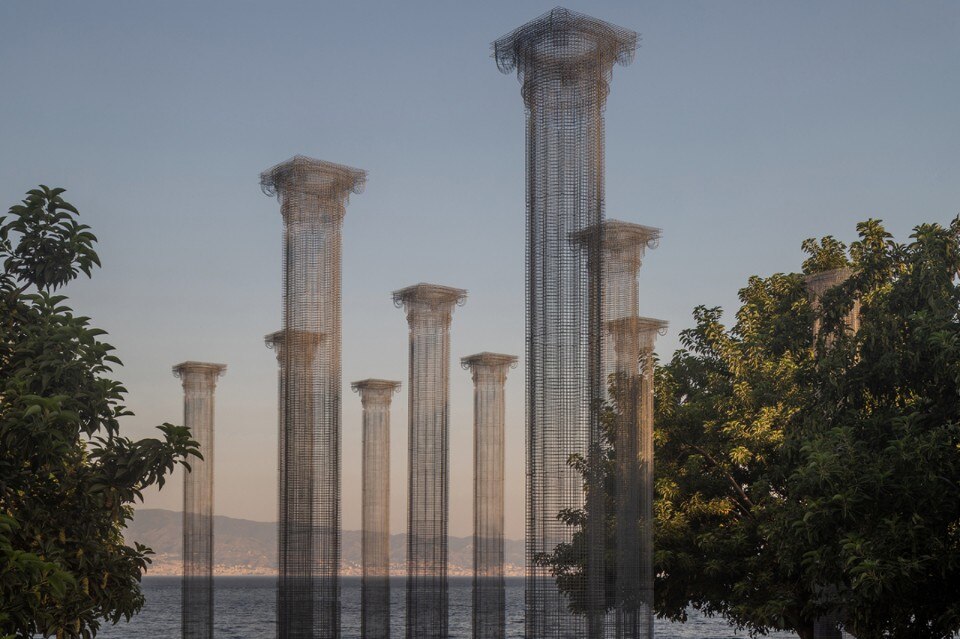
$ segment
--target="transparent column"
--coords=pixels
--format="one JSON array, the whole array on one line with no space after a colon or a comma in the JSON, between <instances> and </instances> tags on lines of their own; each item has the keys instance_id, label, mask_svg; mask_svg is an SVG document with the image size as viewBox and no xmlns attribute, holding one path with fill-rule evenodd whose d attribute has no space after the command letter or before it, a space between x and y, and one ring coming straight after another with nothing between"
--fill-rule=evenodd
<instances>
[{"instance_id":1,"label":"transparent column","mask_svg":"<svg viewBox=\"0 0 960 639\"><path fill-rule=\"evenodd\" d=\"M656 336L667 331L667 321L635 316L612 320L608 325L613 343L614 366L612 396L617 421L615 430L616 486L617 513L615 554L617 567L617 597L616 620L617 636L629 639L649 639L653 637L653 598L654 576L653 567L654 435L654 364L653 353Z\"/></svg>"},{"instance_id":2,"label":"transparent column","mask_svg":"<svg viewBox=\"0 0 960 639\"><path fill-rule=\"evenodd\" d=\"M277 626L279 639L332 639L340 636L340 449L341 427L341 226L350 193L360 193L367 177L364 171L299 155L262 173L261 186L266 194L278 196L283 217L283 340L281 374L283 438L279 474L281 520L278 525L279 564Z\"/></svg>"},{"instance_id":3,"label":"transparent column","mask_svg":"<svg viewBox=\"0 0 960 639\"><path fill-rule=\"evenodd\" d=\"M852 269L848 267L839 268L808 275L804 278L807 289L808 298L814 311L813 330L813 340L816 345L822 326L822 296L832 289L846 282L853 273ZM838 615L827 615L814 621L814 639L841 639L844 635L840 628ZM847 331L856 332L859 328L859 318L860 304L859 300L855 300L850 310L843 320ZM828 344L832 343L834 335L828 335L826 339Z\"/></svg>"},{"instance_id":4,"label":"transparent column","mask_svg":"<svg viewBox=\"0 0 960 639\"><path fill-rule=\"evenodd\" d=\"M849 266L836 269L830 270L808 275L804 278L807 289L808 296L815 313L813 329L814 340L816 340L820 332L822 321L820 316L822 296L829 290L846 282L854 272ZM844 320L847 330L856 333L859 329L860 301L856 299Z\"/></svg>"},{"instance_id":5,"label":"transparent column","mask_svg":"<svg viewBox=\"0 0 960 639\"><path fill-rule=\"evenodd\" d=\"M652 484L643 485L639 462L641 397L638 361L640 354L640 330L647 320L639 317L639 296L638 275L646 249L657 247L661 234L660 229L616 220L607 220L600 225L590 228L572 237L588 253L588 268L601 271L603 329L601 359L607 399L611 404L616 421L612 436L604 445L615 448L615 503L617 507L616 526L611 552L615 561L616 595L614 614L613 634L619 638L637 639L652 631L652 610L640 604L649 600L641 597L640 567L644 556L652 556L653 546L641 546L639 535L641 500L652 499L652 493L643 497L641 493L654 490ZM593 240L598 232L601 236L599 248ZM598 247L600 253L589 253Z\"/></svg>"},{"instance_id":6,"label":"transparent column","mask_svg":"<svg viewBox=\"0 0 960 639\"><path fill-rule=\"evenodd\" d=\"M447 553L449 478L448 403L450 354L449 329L454 306L464 304L466 297L465 290L429 284L419 284L393 292L394 304L405 309L409 326L409 455L406 635L408 639L446 638L448 633L447 602Z\"/></svg>"},{"instance_id":7,"label":"transparent column","mask_svg":"<svg viewBox=\"0 0 960 639\"><path fill-rule=\"evenodd\" d=\"M362 441L362 549L361 635L362 639L388 639L390 635L390 544L389 511L390 489L390 408L392 395L400 390L400 382L377 379L367 379L352 383L353 390L359 393L363 408Z\"/></svg>"},{"instance_id":8,"label":"transparent column","mask_svg":"<svg viewBox=\"0 0 960 639\"><path fill-rule=\"evenodd\" d=\"M461 358L463 368L471 371L474 383L474 564L473 587L473 639L503 639L505 635L505 598L503 569L504 557L504 449L505 409L504 387L508 370L517 366L517 356L484 352Z\"/></svg>"},{"instance_id":9,"label":"transparent column","mask_svg":"<svg viewBox=\"0 0 960 639\"><path fill-rule=\"evenodd\" d=\"M174 375L181 379L184 391L184 425L191 430L191 438L199 443L199 450L204 459L192 458L184 477L182 615L182 638L187 639L213 639L213 486L214 460L214 394L217 378L225 372L226 365L188 361L172 367Z\"/></svg>"},{"instance_id":10,"label":"transparent column","mask_svg":"<svg viewBox=\"0 0 960 639\"><path fill-rule=\"evenodd\" d=\"M602 435L596 405L605 392L600 365L601 311L600 272L587 270L588 254L568 240L572 235L599 224L603 217L604 189L604 108L613 65L630 63L638 40L635 32L558 7L493 43L495 60L503 73L517 70L526 111L527 256L526 261L527 506L526 637L533 639L552 637L599 637L605 634L603 499L599 497L596 478L589 479L586 499L581 475L567 463L571 455L592 456L599 447ZM577 592L562 593L549 568L537 559L572 541L575 530L557 517L562 510L583 508L589 512L585 556L575 560L586 566L585 585ZM599 233L592 240L599 249Z\"/></svg>"}]
</instances>

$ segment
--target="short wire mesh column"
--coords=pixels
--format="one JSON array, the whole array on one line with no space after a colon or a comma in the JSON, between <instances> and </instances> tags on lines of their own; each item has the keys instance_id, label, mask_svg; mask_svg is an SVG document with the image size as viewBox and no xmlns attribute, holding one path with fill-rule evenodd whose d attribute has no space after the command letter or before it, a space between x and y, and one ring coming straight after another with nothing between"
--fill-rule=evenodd
<instances>
[{"instance_id":1,"label":"short wire mesh column","mask_svg":"<svg viewBox=\"0 0 960 639\"><path fill-rule=\"evenodd\" d=\"M463 368L471 371L474 383L474 555L472 635L474 639L503 639L505 635L505 595L503 570L504 558L504 455L505 404L504 387L508 370L517 366L517 356L484 352L462 358L461 363Z\"/></svg>"},{"instance_id":2,"label":"short wire mesh column","mask_svg":"<svg viewBox=\"0 0 960 639\"><path fill-rule=\"evenodd\" d=\"M448 461L449 453L449 409L448 404L450 355L449 330L454 306L464 304L466 297L465 290L429 284L419 284L393 292L394 304L405 309L409 326L409 456L406 639L446 638L448 633L447 548L448 541L449 483Z\"/></svg>"},{"instance_id":3,"label":"short wire mesh column","mask_svg":"<svg viewBox=\"0 0 960 639\"><path fill-rule=\"evenodd\" d=\"M340 636L340 450L341 428L341 226L350 193L360 193L367 177L364 171L299 155L264 172L259 178L264 193L278 196L284 221L283 330L281 405L283 413L279 478L281 519L278 525L279 565L277 620L278 639L334 639Z\"/></svg>"},{"instance_id":4,"label":"short wire mesh column","mask_svg":"<svg viewBox=\"0 0 960 639\"><path fill-rule=\"evenodd\" d=\"M193 458L189 460L190 468L184 475L182 610L182 638L187 639L213 639L213 490L214 468L214 394L217 378L225 372L226 365L189 361L173 366L173 374L181 379L184 391L184 425L190 429L192 438L198 442L202 459Z\"/></svg>"},{"instance_id":5,"label":"short wire mesh column","mask_svg":"<svg viewBox=\"0 0 960 639\"><path fill-rule=\"evenodd\" d=\"M362 427L362 531L361 638L366 639L388 639L390 635L390 546L389 511L390 489L390 408L392 395L400 390L400 382L378 379L367 379L351 383L353 390L359 393L363 408Z\"/></svg>"},{"instance_id":6,"label":"short wire mesh column","mask_svg":"<svg viewBox=\"0 0 960 639\"><path fill-rule=\"evenodd\" d=\"M618 639L651 639L653 635L653 592L654 583L653 560L653 504L654 496L653 399L654 347L656 336L667 331L667 322L660 320L634 316L612 320L607 324L613 342L614 370L611 387L617 422L615 442L617 515L615 537L615 553L617 568L617 593L616 626Z\"/></svg>"},{"instance_id":7,"label":"short wire mesh column","mask_svg":"<svg viewBox=\"0 0 960 639\"><path fill-rule=\"evenodd\" d=\"M602 222L604 197L604 108L613 65L630 63L636 50L637 33L558 7L493 43L494 55L501 72L518 71L527 116L526 347L527 429L526 638L539 639L550 637L603 637L606 630L603 541L604 533L603 500L596 476L589 478L586 492L579 473L567 463L571 455L594 458L602 437L596 405L605 393L600 364L601 312L601 273L587 270L588 254L569 238ZM550 570L539 559L572 542L574 530L558 517L562 510L585 508L588 512L586 555L573 561L587 567L582 592L563 594ZM571 610L580 600L585 610ZM600 233L591 240L599 247Z\"/></svg>"}]
</instances>

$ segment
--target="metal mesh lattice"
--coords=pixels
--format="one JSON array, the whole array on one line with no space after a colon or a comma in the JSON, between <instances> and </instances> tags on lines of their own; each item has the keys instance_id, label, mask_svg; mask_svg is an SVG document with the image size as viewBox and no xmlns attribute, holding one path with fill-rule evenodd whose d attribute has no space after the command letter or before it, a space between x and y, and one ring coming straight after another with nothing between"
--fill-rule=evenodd
<instances>
[{"instance_id":1,"label":"metal mesh lattice","mask_svg":"<svg viewBox=\"0 0 960 639\"><path fill-rule=\"evenodd\" d=\"M182 604L181 615L182 638L187 639L213 639L213 486L214 456L214 393L217 378L226 370L225 365L190 361L173 366L173 374L181 379L184 391L184 425L190 429L192 438L198 442L203 459L190 459L190 470L185 472L184 481Z\"/></svg>"},{"instance_id":2,"label":"metal mesh lattice","mask_svg":"<svg viewBox=\"0 0 960 639\"><path fill-rule=\"evenodd\" d=\"M653 382L654 364L653 351L657 334L663 334L668 326L665 321L633 315L612 320L606 324L613 343L614 370L611 380L617 422L615 442L617 512L614 548L616 563L616 636L620 639L651 639L653 635L653 539L654 461Z\"/></svg>"},{"instance_id":3,"label":"metal mesh lattice","mask_svg":"<svg viewBox=\"0 0 960 639\"><path fill-rule=\"evenodd\" d=\"M367 178L364 171L299 155L264 172L259 178L264 193L278 196L284 221L283 252L283 341L281 370L281 431L279 477L280 520L278 527L279 563L277 626L279 639L338 638L340 633L340 592L339 587L340 529L341 344L341 227L349 194L361 192Z\"/></svg>"},{"instance_id":4,"label":"metal mesh lattice","mask_svg":"<svg viewBox=\"0 0 960 639\"><path fill-rule=\"evenodd\" d=\"M527 411L527 531L526 636L530 638L563 637L601 637L605 635L603 498L597 477L588 478L585 502L581 476L566 462L573 453L589 458L598 454L601 436L596 405L605 393L600 365L601 269L588 269L589 255L598 255L602 232L572 242L577 234L602 222L604 195L604 106L613 65L631 62L638 38L634 32L558 7L493 43L495 60L502 72L518 71L527 117L527 252L526 357ZM587 614L575 614L547 568L537 565L537 558L572 540L573 530L557 517L562 510L585 507L588 513L585 595Z\"/></svg>"},{"instance_id":5,"label":"metal mesh lattice","mask_svg":"<svg viewBox=\"0 0 960 639\"><path fill-rule=\"evenodd\" d=\"M409 456L406 633L408 639L446 639L448 632L447 601L447 553L449 478L448 402L450 351L449 346L449 329L454 306L463 304L466 298L465 290L429 284L418 284L393 293L394 304L405 309L409 326Z\"/></svg>"},{"instance_id":6,"label":"metal mesh lattice","mask_svg":"<svg viewBox=\"0 0 960 639\"><path fill-rule=\"evenodd\" d=\"M813 328L814 340L819 335L822 322L820 315L821 297L829 290L846 282L853 274L853 270L848 266L821 272L805 276L805 282L810 302L815 312ZM860 301L855 299L850 310L844 319L847 330L854 333L859 330L860 314Z\"/></svg>"},{"instance_id":7,"label":"metal mesh lattice","mask_svg":"<svg viewBox=\"0 0 960 639\"><path fill-rule=\"evenodd\" d=\"M400 390L400 382L377 379L367 379L352 383L352 388L359 393L363 407L362 442L362 535L361 638L366 639L388 639L390 635L390 536L389 525L390 473L390 407L392 395Z\"/></svg>"},{"instance_id":8,"label":"metal mesh lattice","mask_svg":"<svg viewBox=\"0 0 960 639\"><path fill-rule=\"evenodd\" d=\"M503 639L505 635L505 597L503 567L504 557L504 450L505 407L504 388L508 370L516 366L517 356L484 352L462 358L461 363L463 368L471 371L474 383L474 555L472 635L474 639Z\"/></svg>"},{"instance_id":9,"label":"metal mesh lattice","mask_svg":"<svg viewBox=\"0 0 960 639\"><path fill-rule=\"evenodd\" d=\"M643 534L651 513L644 513L644 505L652 502L652 476L645 471L653 468L652 421L643 422L643 384L637 364L647 356L642 349L642 332L665 329L667 324L638 317L639 303L638 276L645 250L657 246L661 235L660 229L614 220L607 220L597 227L592 227L577 235L575 239L589 242L595 234L602 233L600 254L590 258L590 268L599 268L602 272L604 330L602 336L602 366L608 401L612 402L617 422L613 442L616 462L615 481L616 527L610 551L615 563L615 570L607 571L616 575L614 617L605 630L620 639L647 639L652 636L652 537Z\"/></svg>"}]
</instances>

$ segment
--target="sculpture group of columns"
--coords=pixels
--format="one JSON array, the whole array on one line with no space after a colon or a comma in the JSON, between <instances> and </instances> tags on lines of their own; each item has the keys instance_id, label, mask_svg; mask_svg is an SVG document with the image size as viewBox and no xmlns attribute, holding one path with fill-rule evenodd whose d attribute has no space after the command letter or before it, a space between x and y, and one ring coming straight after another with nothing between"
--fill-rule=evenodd
<instances>
[{"instance_id":1,"label":"sculpture group of columns","mask_svg":"<svg viewBox=\"0 0 960 639\"><path fill-rule=\"evenodd\" d=\"M277 632L279 639L337 639L340 635L340 600L341 342L341 227L350 193L360 193L367 175L361 170L299 155L260 174L263 192L279 198L283 220L283 315L282 348L278 349L280 364L279 518L278 531L279 568L277 610Z\"/></svg>"},{"instance_id":2,"label":"sculpture group of columns","mask_svg":"<svg viewBox=\"0 0 960 639\"><path fill-rule=\"evenodd\" d=\"M190 458L189 469L184 475L183 538L183 564L181 598L181 626L183 639L213 639L213 568L214 393L217 379L227 368L221 364L187 361L173 367L173 374L181 379L184 392L184 425L190 429L192 439L197 442L202 458Z\"/></svg>"},{"instance_id":3,"label":"sculpture group of columns","mask_svg":"<svg viewBox=\"0 0 960 639\"><path fill-rule=\"evenodd\" d=\"M637 33L558 7L494 42L494 55L501 72L517 71L527 115L527 238L526 363L527 423L526 637L533 639L571 637L652 637L652 399L652 349L655 335L665 329L665 322L640 317L636 280L644 248L656 244L658 230L620 222L604 223L604 108L613 66L631 62L637 44ZM606 595L607 565L606 499L602 459L606 445L615 447L617 524L614 554L617 582L613 616ZM583 567L582 592L562 592L549 567L538 560L560 547L574 550L572 562ZM574 542L575 530L558 517L562 510L585 511L584 543ZM604 399L614 404L616 417L614 442L609 442L597 407ZM587 461L585 478L567 461L574 455Z\"/></svg>"}]
</instances>

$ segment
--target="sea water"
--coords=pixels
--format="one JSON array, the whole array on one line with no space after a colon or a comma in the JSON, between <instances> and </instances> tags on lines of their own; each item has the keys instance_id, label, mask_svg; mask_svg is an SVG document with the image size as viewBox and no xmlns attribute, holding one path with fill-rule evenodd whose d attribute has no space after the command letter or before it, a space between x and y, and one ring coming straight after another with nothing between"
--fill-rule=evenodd
<instances>
[{"instance_id":1,"label":"sea water","mask_svg":"<svg viewBox=\"0 0 960 639\"><path fill-rule=\"evenodd\" d=\"M215 582L215 639L275 639L276 579L272 577L216 577ZM97 636L108 639L173 639L180 636L180 577L146 577L143 582L146 603L142 611L128 623L122 622L115 626L105 625ZM684 624L656 620L655 635L662 639L727 639L746 637L746 632L736 632L722 619L704 617L691 610L690 619ZM451 577L449 583L449 626L451 639L469 639L471 618L471 579L467 577ZM360 593L360 577L342 578L342 637L351 639L359 637ZM506 578L506 636L511 639L521 639L523 635L523 578ZM392 637L403 638L404 594L404 578L391 578L392 592ZM774 633L767 636L773 639L796 639L794 633Z\"/></svg>"}]
</instances>

